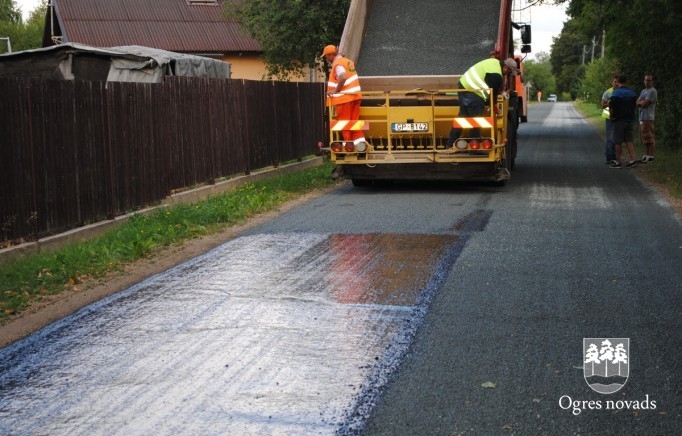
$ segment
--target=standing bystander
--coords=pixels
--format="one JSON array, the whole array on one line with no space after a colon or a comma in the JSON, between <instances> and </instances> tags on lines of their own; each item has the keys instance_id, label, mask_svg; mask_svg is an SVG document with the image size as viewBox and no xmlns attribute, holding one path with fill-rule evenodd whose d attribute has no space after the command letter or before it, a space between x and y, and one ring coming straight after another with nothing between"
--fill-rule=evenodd
<instances>
[{"instance_id":1,"label":"standing bystander","mask_svg":"<svg viewBox=\"0 0 682 436\"><path fill-rule=\"evenodd\" d=\"M655 111L657 100L657 91L653 86L653 76L647 73L644 78L644 83L645 87L641 92L636 104L640 109L639 113L640 131L640 139L645 148L645 153L640 161L642 163L653 163L654 159L655 145L654 125Z\"/></svg>"},{"instance_id":2,"label":"standing bystander","mask_svg":"<svg viewBox=\"0 0 682 436\"><path fill-rule=\"evenodd\" d=\"M615 75L611 81L612 86L603 93L601 101L602 110L602 117L605 118L605 134L606 138L605 145L605 150L606 164L610 165L615 163L615 146L613 140L614 122L610 119L609 102L612 93L618 86L617 78Z\"/></svg>"},{"instance_id":3,"label":"standing bystander","mask_svg":"<svg viewBox=\"0 0 682 436\"><path fill-rule=\"evenodd\" d=\"M622 75L617 76L618 88L613 91L609 103L609 108L611 119L614 123L614 129L613 140L615 145L616 158L610 168L622 168L620 161L622 150L622 144L627 145L630 160L626 167L633 168L638 165L636 164L633 140L633 123L635 119L635 114L637 98L635 91L626 86L626 77Z\"/></svg>"}]
</instances>

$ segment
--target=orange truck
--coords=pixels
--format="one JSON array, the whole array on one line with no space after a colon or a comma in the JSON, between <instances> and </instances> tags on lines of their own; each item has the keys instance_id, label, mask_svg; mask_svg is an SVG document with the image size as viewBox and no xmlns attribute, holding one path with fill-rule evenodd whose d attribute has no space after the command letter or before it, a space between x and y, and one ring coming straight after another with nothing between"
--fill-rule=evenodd
<instances>
[{"instance_id":1,"label":"orange truck","mask_svg":"<svg viewBox=\"0 0 682 436\"><path fill-rule=\"evenodd\" d=\"M530 51L530 25L511 21L512 0L477 0L475 8L470 0L458 0L426 2L352 0L339 49L342 54L355 61L360 80L362 100L359 120L342 120L335 117L334 109L329 111L329 141L330 159L336 165L331 177L351 180L357 186L384 180L453 180L492 181L502 185L509 180L516 156L518 124L526 120L526 101L522 77L505 77L505 94L493 101L492 92L481 117L459 117L458 88L459 77L472 65L491 56L501 59L514 58L514 35L518 30L523 45L519 51L526 53ZM343 139L342 129L363 130L365 142L356 144ZM446 142L452 127L464 129L459 139L450 148ZM472 128L478 128L479 136L468 136Z\"/></svg>"}]
</instances>

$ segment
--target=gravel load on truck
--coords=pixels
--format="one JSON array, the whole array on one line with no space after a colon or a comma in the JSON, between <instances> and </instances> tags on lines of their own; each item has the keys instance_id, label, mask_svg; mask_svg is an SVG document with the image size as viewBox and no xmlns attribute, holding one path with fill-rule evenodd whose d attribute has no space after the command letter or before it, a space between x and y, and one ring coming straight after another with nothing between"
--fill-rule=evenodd
<instances>
[{"instance_id":1,"label":"gravel load on truck","mask_svg":"<svg viewBox=\"0 0 682 436\"><path fill-rule=\"evenodd\" d=\"M357 61L357 67L361 76L413 75L462 75L470 66L487 57L494 48L498 33L498 26L500 15L500 0L439 0L421 1L399 0L373 0L368 24Z\"/></svg>"}]
</instances>

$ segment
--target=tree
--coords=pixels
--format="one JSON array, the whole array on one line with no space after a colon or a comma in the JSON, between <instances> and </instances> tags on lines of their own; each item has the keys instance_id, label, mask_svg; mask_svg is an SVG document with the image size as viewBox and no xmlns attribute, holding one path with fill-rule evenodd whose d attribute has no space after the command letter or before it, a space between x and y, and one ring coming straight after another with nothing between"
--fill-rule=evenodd
<instances>
[{"instance_id":1,"label":"tree","mask_svg":"<svg viewBox=\"0 0 682 436\"><path fill-rule=\"evenodd\" d=\"M578 96L584 101L592 102L601 108L601 97L604 91L610 87L611 80L617 73L617 68L612 59L598 59L586 66L584 76L581 81Z\"/></svg>"},{"instance_id":2,"label":"tree","mask_svg":"<svg viewBox=\"0 0 682 436\"><path fill-rule=\"evenodd\" d=\"M682 135L682 92L679 88L679 62L675 54L682 50L682 42L669 31L658 31L658 29L675 29L682 18L682 3L671 0L656 0L652 1L636 0L629 2L620 0L613 2L619 7L617 20L607 24L606 31L607 53L617 60L621 73L626 75L630 86L641 90L644 73L654 74L655 85L659 93L656 115L657 134L661 134L659 143L680 147L679 139Z\"/></svg>"},{"instance_id":3,"label":"tree","mask_svg":"<svg viewBox=\"0 0 682 436\"><path fill-rule=\"evenodd\" d=\"M541 91L546 95L556 92L556 81L552 73L548 54L542 52L536 55L536 59L524 61L524 82L532 84L534 92Z\"/></svg>"},{"instance_id":4,"label":"tree","mask_svg":"<svg viewBox=\"0 0 682 436\"><path fill-rule=\"evenodd\" d=\"M659 98L656 112L657 142L670 147L679 148L682 135L682 92L678 85L679 63L675 54L682 52L682 41L669 29L675 29L682 18L682 2L675 0L570 0L568 14L575 23L572 31L591 42L592 38L604 36L605 58L609 64L615 66L617 73L625 75L628 79L629 85L637 90L643 86L641 81L646 73L653 74Z\"/></svg>"},{"instance_id":5,"label":"tree","mask_svg":"<svg viewBox=\"0 0 682 436\"><path fill-rule=\"evenodd\" d=\"M30 11L29 16L24 25L24 34L21 42L23 49L27 49L38 48L42 46L43 34L47 12L47 0L41 0L41 3L34 10Z\"/></svg>"},{"instance_id":6,"label":"tree","mask_svg":"<svg viewBox=\"0 0 682 436\"><path fill-rule=\"evenodd\" d=\"M591 45L592 41L600 41L604 31L610 23L617 19L618 15L617 9L612 8L614 2L607 2L600 0L571 0L567 9L567 14L575 20L575 26L574 30L589 40Z\"/></svg>"},{"instance_id":7,"label":"tree","mask_svg":"<svg viewBox=\"0 0 682 436\"><path fill-rule=\"evenodd\" d=\"M614 355L613 362L614 364L618 363L618 375L621 376L621 363L627 363L627 352L624 347L623 343L619 343L616 347L614 351Z\"/></svg>"},{"instance_id":8,"label":"tree","mask_svg":"<svg viewBox=\"0 0 682 436\"><path fill-rule=\"evenodd\" d=\"M0 38L4 38L0 42L0 54L8 52L11 46L12 50L16 50L16 43L17 35L19 35L22 27L21 14L13 0L0 0Z\"/></svg>"},{"instance_id":9,"label":"tree","mask_svg":"<svg viewBox=\"0 0 682 436\"><path fill-rule=\"evenodd\" d=\"M323 47L328 44L338 44L344 27L350 0L329 0L322 2L315 0L254 0L246 1L239 0L225 3L226 16L243 26L261 46L268 76L283 79L293 76L302 76L304 67L315 67Z\"/></svg>"},{"instance_id":10,"label":"tree","mask_svg":"<svg viewBox=\"0 0 682 436\"><path fill-rule=\"evenodd\" d=\"M605 361L605 372L604 376L608 378L608 362L613 359L613 352L614 350L611 343L608 339L604 339L606 340L602 341L599 358L601 361Z\"/></svg>"},{"instance_id":11,"label":"tree","mask_svg":"<svg viewBox=\"0 0 682 436\"><path fill-rule=\"evenodd\" d=\"M586 352L586 358L584 362L585 363L592 363L591 371L591 375L594 375L594 365L595 363L600 364L598 349L596 345L597 344L591 343Z\"/></svg>"},{"instance_id":12,"label":"tree","mask_svg":"<svg viewBox=\"0 0 682 436\"><path fill-rule=\"evenodd\" d=\"M41 4L32 11L26 23L22 22L22 17L13 0L0 0L0 37L8 37L11 42L12 51L18 51L42 47L42 42L43 30L47 6L46 0L42 0ZM8 47L0 42L0 53L6 53Z\"/></svg>"},{"instance_id":13,"label":"tree","mask_svg":"<svg viewBox=\"0 0 682 436\"><path fill-rule=\"evenodd\" d=\"M554 38L550 59L553 72L557 79L557 87L559 92L569 92L574 99L577 95L584 72L583 62L584 48L589 42L590 46L592 41L580 33L578 21L570 18L565 24L559 36Z\"/></svg>"},{"instance_id":14,"label":"tree","mask_svg":"<svg viewBox=\"0 0 682 436\"><path fill-rule=\"evenodd\" d=\"M14 0L0 0L0 23L20 23L22 18L21 13L18 8Z\"/></svg>"}]
</instances>

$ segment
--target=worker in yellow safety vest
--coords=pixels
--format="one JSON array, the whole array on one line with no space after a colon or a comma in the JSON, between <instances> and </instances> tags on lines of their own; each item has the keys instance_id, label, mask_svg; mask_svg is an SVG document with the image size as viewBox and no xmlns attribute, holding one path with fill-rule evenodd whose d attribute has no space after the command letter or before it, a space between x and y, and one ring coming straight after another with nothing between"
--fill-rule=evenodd
<instances>
[{"instance_id":1,"label":"worker in yellow safety vest","mask_svg":"<svg viewBox=\"0 0 682 436\"><path fill-rule=\"evenodd\" d=\"M491 57L475 64L462 75L459 81L458 88L472 91L458 91L459 108L459 117L475 117L483 114L485 105L489 100L491 88L494 96L493 101L496 101L498 95L504 92L504 84L503 75L517 75L518 67L516 60L509 58L503 61ZM448 148L452 146L461 134L461 129L452 127L447 144ZM477 137L481 134L479 129L472 129L470 136Z\"/></svg>"},{"instance_id":2,"label":"worker in yellow safety vest","mask_svg":"<svg viewBox=\"0 0 682 436\"><path fill-rule=\"evenodd\" d=\"M353 121L358 120L359 116L361 100L361 88L359 79L354 62L338 53L337 47L333 45L327 45L323 51L323 57L331 66L326 92L327 98L327 106L335 106L336 120ZM366 141L362 130L343 130L342 135L345 141L351 141L356 145Z\"/></svg>"}]
</instances>

